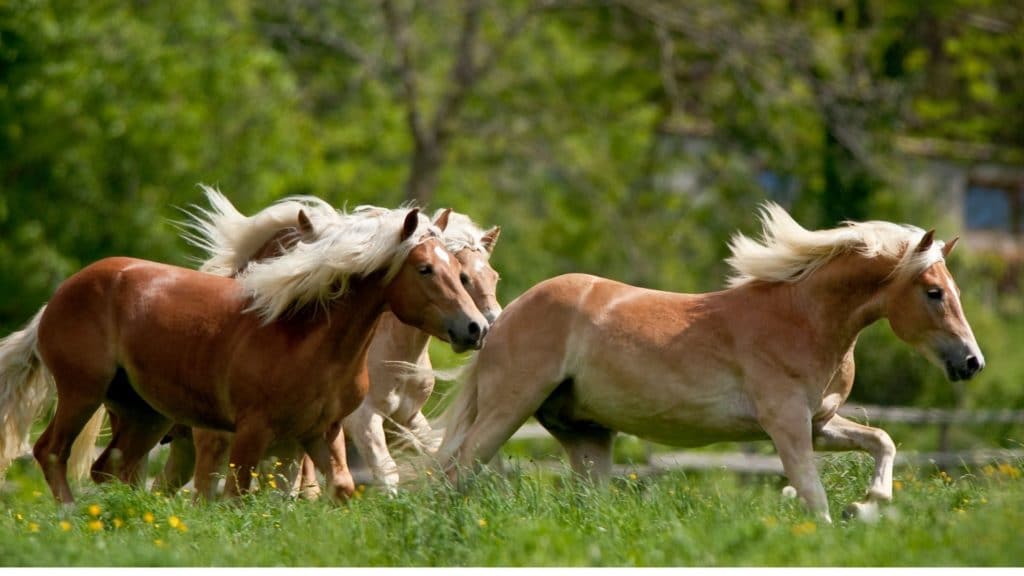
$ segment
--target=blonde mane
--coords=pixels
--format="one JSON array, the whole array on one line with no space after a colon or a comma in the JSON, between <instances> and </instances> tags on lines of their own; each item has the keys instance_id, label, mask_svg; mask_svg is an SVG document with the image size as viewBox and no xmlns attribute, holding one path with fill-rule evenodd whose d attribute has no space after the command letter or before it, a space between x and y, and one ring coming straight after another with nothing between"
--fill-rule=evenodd
<instances>
[{"instance_id":1,"label":"blonde mane","mask_svg":"<svg viewBox=\"0 0 1024 576\"><path fill-rule=\"evenodd\" d=\"M243 215L219 190L200 184L210 206L209 210L195 204L183 211L189 216L189 221L177 223L185 240L206 253L206 259L197 267L200 271L221 276L231 276L244 267L252 256L271 238L283 228L296 226L299 210L305 211L315 230L325 229L338 219L338 213L329 203L312 196L296 196L283 199L250 217Z\"/></svg>"},{"instance_id":2,"label":"blonde mane","mask_svg":"<svg viewBox=\"0 0 1024 576\"><path fill-rule=\"evenodd\" d=\"M452 211L449 216L447 225L443 233L444 242L447 250L453 254L457 254L461 250L468 249L484 253L489 258L490 253L484 245L483 238L487 232L478 227L467 215ZM445 209L438 209L432 217L435 221Z\"/></svg>"},{"instance_id":3,"label":"blonde mane","mask_svg":"<svg viewBox=\"0 0 1024 576\"><path fill-rule=\"evenodd\" d=\"M429 237L441 237L441 233L422 212L418 217L419 225L411 237L400 243L400 234L409 209L392 210L366 206L358 207L351 215L338 211L325 201L309 196L284 199L250 217L245 217L219 191L203 186L212 209L193 207L191 222L183 224L188 241L210 254L200 270L226 277L245 267L238 279L252 300L248 310L256 313L267 323L288 311L313 303L323 305L346 292L351 278L385 270L385 281L392 279L411 250ZM295 226L299 209L305 210L313 225L315 239L297 244L281 256L246 264L264 243L284 227Z\"/></svg>"},{"instance_id":4,"label":"blonde mane","mask_svg":"<svg viewBox=\"0 0 1024 576\"><path fill-rule=\"evenodd\" d=\"M813 231L805 230L782 208L773 202L766 202L759 208L764 237L758 242L738 232L731 240L729 246L733 255L726 262L735 270L728 280L728 286L735 287L757 280L773 282L795 282L805 278L834 258L845 253L855 252L868 258L887 257L898 260L891 276L916 275L943 259L942 248L945 244L937 239L927 251L919 252L914 250L926 232L913 226L880 221L856 222L845 222L837 228Z\"/></svg>"}]
</instances>

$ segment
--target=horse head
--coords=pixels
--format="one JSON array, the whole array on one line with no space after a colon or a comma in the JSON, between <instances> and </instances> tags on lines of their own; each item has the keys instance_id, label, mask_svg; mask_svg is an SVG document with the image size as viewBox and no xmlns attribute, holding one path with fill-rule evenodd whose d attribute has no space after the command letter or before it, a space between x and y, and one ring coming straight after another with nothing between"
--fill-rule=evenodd
<instances>
[{"instance_id":1,"label":"horse head","mask_svg":"<svg viewBox=\"0 0 1024 576\"><path fill-rule=\"evenodd\" d=\"M449 343L456 352L480 348L488 329L489 324L464 286L461 278L463 270L462 264L446 249L442 237L428 234L409 253L395 275L385 288L385 297L393 313L401 320ZM413 208L406 217L400 235L400 241L404 242L411 238L419 225L419 211Z\"/></svg>"},{"instance_id":2,"label":"horse head","mask_svg":"<svg viewBox=\"0 0 1024 576\"><path fill-rule=\"evenodd\" d=\"M933 363L943 368L949 380L954 381L970 379L984 368L985 360L963 311L960 300L960 291L945 263L945 259L955 246L957 239L943 245L935 246L933 230L926 233L914 250L916 254L924 254L933 249L941 250L942 257L915 276L897 280L887 294L887 315L893 330L897 336L914 347Z\"/></svg>"}]
</instances>

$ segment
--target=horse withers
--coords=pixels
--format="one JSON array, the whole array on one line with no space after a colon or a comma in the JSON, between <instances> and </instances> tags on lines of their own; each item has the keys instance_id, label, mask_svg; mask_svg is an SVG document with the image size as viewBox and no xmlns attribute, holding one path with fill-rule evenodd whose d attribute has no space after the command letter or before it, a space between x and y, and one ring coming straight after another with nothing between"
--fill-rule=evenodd
<instances>
[{"instance_id":1,"label":"horse withers","mask_svg":"<svg viewBox=\"0 0 1024 576\"><path fill-rule=\"evenodd\" d=\"M763 207L764 241L735 236L729 261L735 271L727 290L705 294L680 294L643 289L588 275L570 274L541 282L508 305L492 327L485 346L467 367L458 395L442 417L447 428L438 456L454 481L463 469L487 462L525 420L533 415L566 449L574 471L599 478L610 474L612 443L617 430L669 445L698 446L720 441L768 438L774 442L791 485L816 515L830 522L827 499L813 460L814 443L824 450L865 450L875 458L875 471L866 496L847 511L868 518L878 513L878 503L891 500L894 444L885 431L855 423L836 413L851 392L854 373L854 347L860 330L884 317L897 335L945 370L950 380L969 379L984 367L984 360L960 305L959 291L944 262L954 244L934 240L932 232L886 222L848 223L832 230L806 231L776 204Z\"/></svg>"},{"instance_id":2,"label":"horse withers","mask_svg":"<svg viewBox=\"0 0 1024 576\"><path fill-rule=\"evenodd\" d=\"M461 284L459 265L445 249L439 231L416 210L377 211L339 216L338 225L314 242L303 244L281 256L253 265L241 281L133 258L107 258L87 267L65 281L27 328L0 342L0 420L23 422L29 419L11 416L29 408L6 400L45 387L48 373L56 384L57 410L33 449L55 498L66 503L74 502L66 475L72 441L101 404L106 406L118 431L92 468L97 482L115 476L127 481L138 478L139 463L174 422L234 432L230 456L238 481L227 483L229 496L248 490L255 467L271 444L292 442L307 452L327 477L334 496L343 497L354 489L350 475L331 466L329 443L340 431L340 420L360 404L367 391L366 355L372 333L383 311L389 308L402 320L461 347L479 347L489 325ZM0 454L7 458L19 448L28 432L26 427L0 438Z\"/></svg>"}]
</instances>

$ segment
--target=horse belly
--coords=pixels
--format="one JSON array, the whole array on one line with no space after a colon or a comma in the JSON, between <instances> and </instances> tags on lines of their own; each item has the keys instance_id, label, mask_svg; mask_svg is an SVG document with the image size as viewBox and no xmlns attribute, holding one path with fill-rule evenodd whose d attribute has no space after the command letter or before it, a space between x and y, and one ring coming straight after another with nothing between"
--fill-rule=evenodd
<instances>
[{"instance_id":1,"label":"horse belly","mask_svg":"<svg viewBox=\"0 0 1024 576\"><path fill-rule=\"evenodd\" d=\"M582 420L594 421L608 428L660 443L678 446L701 446L716 442L760 439L766 437L756 419L752 403L742 389L738 380L728 375L721 375L695 380L673 371L649 364L639 373L629 374L589 373L585 371L574 381L574 415Z\"/></svg>"}]
</instances>

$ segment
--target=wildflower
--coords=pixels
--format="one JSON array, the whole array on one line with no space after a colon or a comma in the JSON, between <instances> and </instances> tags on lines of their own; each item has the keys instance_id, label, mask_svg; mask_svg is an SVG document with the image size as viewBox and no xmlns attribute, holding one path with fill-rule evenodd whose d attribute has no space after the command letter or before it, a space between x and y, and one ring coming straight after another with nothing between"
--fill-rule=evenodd
<instances>
[{"instance_id":1,"label":"wildflower","mask_svg":"<svg viewBox=\"0 0 1024 576\"><path fill-rule=\"evenodd\" d=\"M902 490L904 486L902 481L898 480L894 480L893 483L893 489L897 491L898 491Z\"/></svg>"},{"instance_id":2,"label":"wildflower","mask_svg":"<svg viewBox=\"0 0 1024 576\"><path fill-rule=\"evenodd\" d=\"M985 497L981 497L980 502L982 504L987 504L988 502L987 498Z\"/></svg>"},{"instance_id":3,"label":"wildflower","mask_svg":"<svg viewBox=\"0 0 1024 576\"><path fill-rule=\"evenodd\" d=\"M777 524L777 520L772 516L768 516L770 517L763 518L762 521L767 527L772 528L776 526Z\"/></svg>"},{"instance_id":4,"label":"wildflower","mask_svg":"<svg viewBox=\"0 0 1024 576\"><path fill-rule=\"evenodd\" d=\"M61 529L61 530L66 532L71 530L72 527L69 521L60 521L59 525Z\"/></svg>"},{"instance_id":5,"label":"wildflower","mask_svg":"<svg viewBox=\"0 0 1024 576\"><path fill-rule=\"evenodd\" d=\"M23 515L19 513L16 513L15 516L16 520L21 521L23 520Z\"/></svg>"},{"instance_id":6,"label":"wildflower","mask_svg":"<svg viewBox=\"0 0 1024 576\"><path fill-rule=\"evenodd\" d=\"M184 523L180 523L177 527L177 531L184 533L188 531L188 527Z\"/></svg>"},{"instance_id":7,"label":"wildflower","mask_svg":"<svg viewBox=\"0 0 1024 576\"><path fill-rule=\"evenodd\" d=\"M36 490L32 492L32 496L35 498L38 498L42 496L42 492L37 490Z\"/></svg>"},{"instance_id":8,"label":"wildflower","mask_svg":"<svg viewBox=\"0 0 1024 576\"><path fill-rule=\"evenodd\" d=\"M101 507L97 504L93 504L88 507L88 511L89 515L95 517L99 517L101 513Z\"/></svg>"},{"instance_id":9,"label":"wildflower","mask_svg":"<svg viewBox=\"0 0 1024 576\"><path fill-rule=\"evenodd\" d=\"M154 541L154 545L156 545L158 547L163 547L165 544L163 540L161 539L155 539Z\"/></svg>"},{"instance_id":10,"label":"wildflower","mask_svg":"<svg viewBox=\"0 0 1024 576\"><path fill-rule=\"evenodd\" d=\"M486 527L488 524L487 520L484 518L479 518L477 524L482 528Z\"/></svg>"},{"instance_id":11,"label":"wildflower","mask_svg":"<svg viewBox=\"0 0 1024 576\"><path fill-rule=\"evenodd\" d=\"M158 497L162 495L161 491L154 491L153 494Z\"/></svg>"},{"instance_id":12,"label":"wildflower","mask_svg":"<svg viewBox=\"0 0 1024 576\"><path fill-rule=\"evenodd\" d=\"M943 482L949 484L953 482L952 478L950 476L947 472L943 470L942 472L941 470L939 475Z\"/></svg>"},{"instance_id":13,"label":"wildflower","mask_svg":"<svg viewBox=\"0 0 1024 576\"><path fill-rule=\"evenodd\" d=\"M176 516L171 515L168 519L168 525L172 528L173 528L177 529L181 524L181 523L180 519Z\"/></svg>"},{"instance_id":14,"label":"wildflower","mask_svg":"<svg viewBox=\"0 0 1024 576\"><path fill-rule=\"evenodd\" d=\"M279 460L275 460L274 467L275 468L279 468L282 466L282 462Z\"/></svg>"},{"instance_id":15,"label":"wildflower","mask_svg":"<svg viewBox=\"0 0 1024 576\"><path fill-rule=\"evenodd\" d=\"M791 528L791 532L795 535L799 536L804 535L812 534L816 532L816 524L812 521L807 521L802 523L795 525Z\"/></svg>"},{"instance_id":16,"label":"wildflower","mask_svg":"<svg viewBox=\"0 0 1024 576\"><path fill-rule=\"evenodd\" d=\"M982 470L985 476L990 477L996 474L996 468L992 465L990 464L983 467Z\"/></svg>"},{"instance_id":17,"label":"wildflower","mask_svg":"<svg viewBox=\"0 0 1024 576\"><path fill-rule=\"evenodd\" d=\"M152 512L145 512L142 517L144 522L148 524L152 524L154 522L155 518Z\"/></svg>"},{"instance_id":18,"label":"wildflower","mask_svg":"<svg viewBox=\"0 0 1024 576\"><path fill-rule=\"evenodd\" d=\"M94 520L87 524L88 528L93 531L99 531L103 530L104 525L101 520Z\"/></svg>"},{"instance_id":19,"label":"wildflower","mask_svg":"<svg viewBox=\"0 0 1024 576\"><path fill-rule=\"evenodd\" d=\"M120 518L114 518L113 520L113 524L115 528L120 528L122 527L124 523L122 519Z\"/></svg>"},{"instance_id":20,"label":"wildflower","mask_svg":"<svg viewBox=\"0 0 1024 576\"><path fill-rule=\"evenodd\" d=\"M1021 475L1021 471L1017 468L1009 464L1004 462L999 464L998 471L1002 474L1012 479L1018 479Z\"/></svg>"},{"instance_id":21,"label":"wildflower","mask_svg":"<svg viewBox=\"0 0 1024 576\"><path fill-rule=\"evenodd\" d=\"M636 481L638 478L637 474L635 472L631 472L628 476L629 480L634 481Z\"/></svg>"},{"instance_id":22,"label":"wildflower","mask_svg":"<svg viewBox=\"0 0 1024 576\"><path fill-rule=\"evenodd\" d=\"M268 482L268 485L273 489L277 489L277 485L276 480L275 481L272 477Z\"/></svg>"},{"instance_id":23,"label":"wildflower","mask_svg":"<svg viewBox=\"0 0 1024 576\"><path fill-rule=\"evenodd\" d=\"M28 530L33 533L35 533L39 532L40 528L38 524L34 522L29 522L28 525Z\"/></svg>"},{"instance_id":24,"label":"wildflower","mask_svg":"<svg viewBox=\"0 0 1024 576\"><path fill-rule=\"evenodd\" d=\"M232 462L230 463L229 464L229 468L235 468L236 464Z\"/></svg>"},{"instance_id":25,"label":"wildflower","mask_svg":"<svg viewBox=\"0 0 1024 576\"><path fill-rule=\"evenodd\" d=\"M259 473L257 471L253 470L250 471L250 476L255 479L259 477Z\"/></svg>"}]
</instances>

